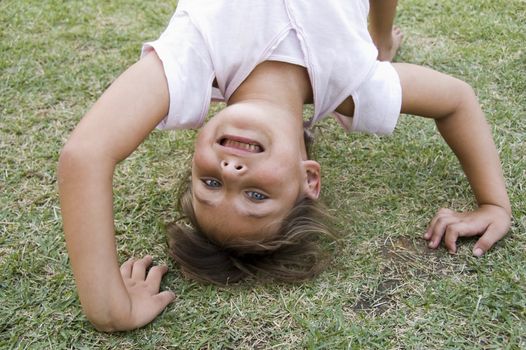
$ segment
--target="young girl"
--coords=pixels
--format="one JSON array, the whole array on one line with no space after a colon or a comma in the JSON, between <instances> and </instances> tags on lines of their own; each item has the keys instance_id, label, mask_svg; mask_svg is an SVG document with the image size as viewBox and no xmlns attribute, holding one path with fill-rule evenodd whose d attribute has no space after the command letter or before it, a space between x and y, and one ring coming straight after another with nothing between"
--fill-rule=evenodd
<instances>
[{"instance_id":1,"label":"young girl","mask_svg":"<svg viewBox=\"0 0 526 350\"><path fill-rule=\"evenodd\" d=\"M112 202L112 179L115 165L132 153L156 126L162 129L202 127L196 140L189 189L181 200L193 229L185 225L172 226L172 248L174 256L187 274L218 283L237 280L270 267L269 273L294 278L294 271L281 270L289 253L308 261L307 267L295 277L306 278L317 271L318 261L296 247L311 243L312 237L328 231L324 224L318 222L314 204L320 193L320 165L307 157L302 116L303 104L314 103L314 113L307 127L332 112L345 129L382 134L392 133L400 112L434 118L441 134L457 156L469 180L479 206L474 212L460 213L442 208L433 219L424 235L431 248L437 248L443 239L448 251L455 253L457 237L480 235L472 254L480 256L509 231L511 212L498 157L490 132L473 91L466 83L427 68L406 64L391 64L377 59L391 60L401 40L400 32L392 29L395 1L371 1L370 34L367 29L369 2L362 0L311 2L268 0L259 2L239 0L181 0L168 27L158 40L143 46L143 57L116 80L80 122L62 151L59 166L60 195L67 245L82 305L87 316L97 329L107 331L133 329L147 324L175 298L172 292L159 292L160 281L168 268L155 265L146 272L152 261L151 256L125 262L119 269L114 237ZM228 106L203 126L211 98L226 100Z\"/></svg>"}]
</instances>

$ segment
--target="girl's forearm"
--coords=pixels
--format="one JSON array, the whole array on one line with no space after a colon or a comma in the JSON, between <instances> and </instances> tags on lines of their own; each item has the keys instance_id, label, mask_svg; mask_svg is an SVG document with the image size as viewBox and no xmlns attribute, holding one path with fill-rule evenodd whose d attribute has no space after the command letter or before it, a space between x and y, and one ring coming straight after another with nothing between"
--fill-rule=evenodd
<instances>
[{"instance_id":1,"label":"girl's forearm","mask_svg":"<svg viewBox=\"0 0 526 350\"><path fill-rule=\"evenodd\" d=\"M479 205L490 204L502 207L510 214L511 210L502 173L499 157L489 128L474 92L468 84L452 77L424 67L408 64L395 63L394 66L400 77L403 95L402 104L402 113L417 115L435 119L438 129L445 140L458 158L469 181Z\"/></svg>"},{"instance_id":2,"label":"girl's forearm","mask_svg":"<svg viewBox=\"0 0 526 350\"><path fill-rule=\"evenodd\" d=\"M89 152L66 146L61 155L59 163L59 188L62 214L67 246L82 306L88 318L98 330L110 331L118 327L119 319L124 317L130 304L119 270L115 243L112 204L112 179L114 164L110 161L104 161L90 156Z\"/></svg>"},{"instance_id":3,"label":"girl's forearm","mask_svg":"<svg viewBox=\"0 0 526 350\"><path fill-rule=\"evenodd\" d=\"M501 168L500 160L489 127L473 90L466 83L460 83L458 90L461 102L449 115L436 120L437 127L445 140L456 155L460 162L473 190L478 204L483 205L487 204L501 207L511 216L511 208Z\"/></svg>"}]
</instances>

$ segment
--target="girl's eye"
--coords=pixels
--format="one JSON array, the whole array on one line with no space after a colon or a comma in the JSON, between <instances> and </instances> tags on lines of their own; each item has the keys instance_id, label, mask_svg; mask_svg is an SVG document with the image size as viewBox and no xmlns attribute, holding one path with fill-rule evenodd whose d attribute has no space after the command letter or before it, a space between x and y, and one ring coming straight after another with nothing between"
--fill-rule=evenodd
<instances>
[{"instance_id":1,"label":"girl's eye","mask_svg":"<svg viewBox=\"0 0 526 350\"><path fill-rule=\"evenodd\" d=\"M264 200L268 198L267 196L261 193L254 191L248 191L246 192L248 197L253 200L260 201Z\"/></svg>"},{"instance_id":2,"label":"girl's eye","mask_svg":"<svg viewBox=\"0 0 526 350\"><path fill-rule=\"evenodd\" d=\"M202 179L202 181L205 185L206 186L210 188L217 188L221 187L221 184L218 180L214 179Z\"/></svg>"}]
</instances>

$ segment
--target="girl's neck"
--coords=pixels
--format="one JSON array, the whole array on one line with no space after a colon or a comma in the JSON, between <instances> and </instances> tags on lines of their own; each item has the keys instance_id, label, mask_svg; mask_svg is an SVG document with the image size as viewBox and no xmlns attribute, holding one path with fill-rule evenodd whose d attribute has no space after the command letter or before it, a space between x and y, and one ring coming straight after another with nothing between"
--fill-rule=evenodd
<instances>
[{"instance_id":1,"label":"girl's neck","mask_svg":"<svg viewBox=\"0 0 526 350\"><path fill-rule=\"evenodd\" d=\"M312 89L307 70L303 67L282 62L272 61L265 61L257 66L232 95L228 102L229 105L249 100L262 100L287 110L297 117L302 118L303 106L306 103L312 103Z\"/></svg>"}]
</instances>

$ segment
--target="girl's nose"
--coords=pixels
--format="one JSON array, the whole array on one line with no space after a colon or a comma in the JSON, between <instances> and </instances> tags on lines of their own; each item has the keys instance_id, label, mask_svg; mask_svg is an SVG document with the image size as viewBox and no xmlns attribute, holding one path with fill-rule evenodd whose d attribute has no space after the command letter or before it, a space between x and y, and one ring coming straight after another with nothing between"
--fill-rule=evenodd
<instances>
[{"instance_id":1,"label":"girl's nose","mask_svg":"<svg viewBox=\"0 0 526 350\"><path fill-rule=\"evenodd\" d=\"M247 168L242 162L234 160L222 160L221 163L221 167L223 171L232 174L240 175L246 172Z\"/></svg>"}]
</instances>

